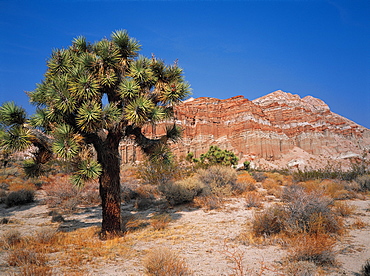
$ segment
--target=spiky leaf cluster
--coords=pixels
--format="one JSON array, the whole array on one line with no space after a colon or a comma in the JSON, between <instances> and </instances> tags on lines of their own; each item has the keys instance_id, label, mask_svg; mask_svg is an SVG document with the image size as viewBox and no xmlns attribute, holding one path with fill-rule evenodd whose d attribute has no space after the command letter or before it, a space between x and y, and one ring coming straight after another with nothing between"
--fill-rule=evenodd
<instances>
[{"instance_id":1,"label":"spiky leaf cluster","mask_svg":"<svg viewBox=\"0 0 370 276\"><path fill-rule=\"evenodd\" d=\"M113 141L117 141L126 136L135 136L136 143L148 150L152 145L158 145L158 141L154 141L145 137L141 130L147 124L152 124L172 117L174 105L187 97L190 91L189 85L184 81L182 69L175 64L167 65L161 60L154 57L149 58L138 55L141 45L124 30L119 30L112 33L111 37L103 39L94 43L89 43L84 36L80 36L74 39L71 46L61 49L55 49L48 60L46 73L43 80L34 91L28 93L30 100L37 108L36 113L27 121L24 111L11 103L3 105L0 111L1 120L10 125L6 140L11 141L5 146L15 148L24 149L32 143L37 146L47 147L45 143L40 143L24 125L27 123L51 136L50 146L56 157L74 161L76 172L74 179L75 183L79 184L86 180L99 176L101 169L100 164L92 160L91 155L83 152L90 146L99 147L104 144L107 137ZM181 132L174 126L167 129L166 139L158 139L162 142L169 139L176 140ZM40 170L36 163L27 163L28 170Z\"/></svg>"}]
</instances>

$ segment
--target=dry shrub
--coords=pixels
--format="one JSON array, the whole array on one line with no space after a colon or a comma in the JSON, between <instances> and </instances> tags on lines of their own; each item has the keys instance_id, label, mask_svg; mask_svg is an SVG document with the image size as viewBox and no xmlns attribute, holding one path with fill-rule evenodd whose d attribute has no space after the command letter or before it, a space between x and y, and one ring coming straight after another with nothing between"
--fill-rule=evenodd
<instances>
[{"instance_id":1,"label":"dry shrub","mask_svg":"<svg viewBox=\"0 0 370 276\"><path fill-rule=\"evenodd\" d=\"M160 215L155 215L151 218L151 222L150 224L153 228L155 230L162 230L166 228L171 221L171 216L168 214L158 214Z\"/></svg>"},{"instance_id":2,"label":"dry shrub","mask_svg":"<svg viewBox=\"0 0 370 276\"><path fill-rule=\"evenodd\" d=\"M3 182L1 183L8 184L8 186L9 191L32 190L32 191L36 190L35 184L31 181L28 179L23 178L19 176L10 176L1 181Z\"/></svg>"},{"instance_id":3,"label":"dry shrub","mask_svg":"<svg viewBox=\"0 0 370 276\"><path fill-rule=\"evenodd\" d=\"M185 261L180 258L176 253L172 251L167 248L156 248L149 251L143 260L143 264L145 268L146 274L152 276L181 276L192 275L192 274Z\"/></svg>"},{"instance_id":4,"label":"dry shrub","mask_svg":"<svg viewBox=\"0 0 370 276\"><path fill-rule=\"evenodd\" d=\"M22 205L34 202L35 197L35 193L33 190L29 190L21 189L23 190L14 191L10 192L5 199L5 203L7 207L10 207Z\"/></svg>"},{"instance_id":5,"label":"dry shrub","mask_svg":"<svg viewBox=\"0 0 370 276\"><path fill-rule=\"evenodd\" d=\"M337 214L343 217L347 217L353 214L356 209L356 207L345 202L335 202L334 205L334 209Z\"/></svg>"},{"instance_id":6,"label":"dry shrub","mask_svg":"<svg viewBox=\"0 0 370 276\"><path fill-rule=\"evenodd\" d=\"M264 172L258 172L256 171L251 173L252 177L257 181L255 182L261 182L265 179L267 178L267 177Z\"/></svg>"},{"instance_id":7,"label":"dry shrub","mask_svg":"<svg viewBox=\"0 0 370 276\"><path fill-rule=\"evenodd\" d=\"M257 189L255 183L256 185L256 181L248 172L244 172L244 173L238 175L237 178L236 182L234 186L235 187L234 189L236 193L241 193L245 192L254 191Z\"/></svg>"},{"instance_id":8,"label":"dry shrub","mask_svg":"<svg viewBox=\"0 0 370 276\"><path fill-rule=\"evenodd\" d=\"M194 206L196 207L203 208L207 210L211 210L221 208L221 207L223 203L223 199L213 195L200 195L202 196L195 197L193 201L194 201Z\"/></svg>"},{"instance_id":9,"label":"dry shrub","mask_svg":"<svg viewBox=\"0 0 370 276\"><path fill-rule=\"evenodd\" d=\"M326 195L332 198L337 200L341 200L355 198L356 194L345 181L336 180L330 179L324 179L320 184L320 188L323 192Z\"/></svg>"},{"instance_id":10,"label":"dry shrub","mask_svg":"<svg viewBox=\"0 0 370 276\"><path fill-rule=\"evenodd\" d=\"M360 190L361 191L370 191L370 174L367 174L359 176L354 180L358 183Z\"/></svg>"},{"instance_id":11,"label":"dry shrub","mask_svg":"<svg viewBox=\"0 0 370 276\"><path fill-rule=\"evenodd\" d=\"M174 182L169 182L163 183L158 187L159 191L163 194L168 202L172 205L176 205L184 203L193 201L194 197L202 192L204 187L203 183L194 177L190 177L185 179Z\"/></svg>"},{"instance_id":12,"label":"dry shrub","mask_svg":"<svg viewBox=\"0 0 370 276\"><path fill-rule=\"evenodd\" d=\"M59 173L59 174L54 175L44 178L44 183L43 188L48 196L46 202L51 208L60 208L66 211L74 211L78 205L82 204L89 205L96 204L100 203L100 198L98 189L98 185L97 181L91 181L86 183L83 187L79 188L75 186L71 183L69 175Z\"/></svg>"},{"instance_id":13,"label":"dry shrub","mask_svg":"<svg viewBox=\"0 0 370 276\"><path fill-rule=\"evenodd\" d=\"M262 206L262 199L261 195L257 192L246 192L244 196L247 208L256 207L258 208Z\"/></svg>"},{"instance_id":14,"label":"dry shrub","mask_svg":"<svg viewBox=\"0 0 370 276\"><path fill-rule=\"evenodd\" d=\"M43 254L30 249L29 248L25 249L21 248L23 249L16 249L10 252L7 258L7 263L11 266L19 266L30 265L43 266L46 264L47 260L45 255Z\"/></svg>"},{"instance_id":15,"label":"dry shrub","mask_svg":"<svg viewBox=\"0 0 370 276\"><path fill-rule=\"evenodd\" d=\"M265 176L268 178L273 180L279 184L279 185L283 185L284 180L284 176L276 172L267 172L266 171Z\"/></svg>"},{"instance_id":16,"label":"dry shrub","mask_svg":"<svg viewBox=\"0 0 370 276\"><path fill-rule=\"evenodd\" d=\"M330 198L326 197L319 193L315 192L308 193L303 189L298 186L291 186L285 187L283 197L287 202L286 205L286 210L288 214L288 224L291 232L322 232L339 233L341 229L341 222L339 219L331 209L332 201Z\"/></svg>"},{"instance_id":17,"label":"dry shrub","mask_svg":"<svg viewBox=\"0 0 370 276\"><path fill-rule=\"evenodd\" d=\"M362 267L360 272L360 276L370 276L370 259L368 259Z\"/></svg>"},{"instance_id":18,"label":"dry shrub","mask_svg":"<svg viewBox=\"0 0 370 276\"><path fill-rule=\"evenodd\" d=\"M252 233L256 236L267 236L280 233L286 228L286 224L287 214L283 206L278 204L274 204L274 205L266 209L262 212L258 212L254 214L254 217L252 221Z\"/></svg>"},{"instance_id":19,"label":"dry shrub","mask_svg":"<svg viewBox=\"0 0 370 276\"><path fill-rule=\"evenodd\" d=\"M304 188L296 185L292 185L284 188L283 198L285 202L282 204L275 204L268 208L262 212L256 213L252 222L252 233L257 236L268 236L282 232L288 235L295 235L299 233L339 233L342 229L342 222L330 208L332 203L331 199L316 193L309 193L305 192Z\"/></svg>"},{"instance_id":20,"label":"dry shrub","mask_svg":"<svg viewBox=\"0 0 370 276\"><path fill-rule=\"evenodd\" d=\"M334 246L336 242L334 238L326 234L302 234L292 237L290 241L289 240L290 246L288 252L289 259L292 261L306 261L316 263L314 264L322 266L327 265L336 265L335 258Z\"/></svg>"},{"instance_id":21,"label":"dry shrub","mask_svg":"<svg viewBox=\"0 0 370 276\"><path fill-rule=\"evenodd\" d=\"M232 194L232 190L236 188L235 186L237 178L237 174L235 170L229 167L223 166L217 165L219 166L212 166L207 169L202 169L198 170L197 175L198 173L198 179L203 183L205 187L203 189L202 193L207 195L211 193L220 196L228 196Z\"/></svg>"}]
</instances>

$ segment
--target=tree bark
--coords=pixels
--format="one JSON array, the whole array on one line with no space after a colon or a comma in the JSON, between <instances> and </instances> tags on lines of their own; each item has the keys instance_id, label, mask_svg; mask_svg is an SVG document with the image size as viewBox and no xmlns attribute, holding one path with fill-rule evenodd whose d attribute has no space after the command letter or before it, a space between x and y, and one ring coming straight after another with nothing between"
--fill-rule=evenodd
<instances>
[{"instance_id":1,"label":"tree bark","mask_svg":"<svg viewBox=\"0 0 370 276\"><path fill-rule=\"evenodd\" d=\"M102 203L102 234L118 235L122 233L123 229L121 215L121 199L120 176L119 138L121 138L117 135L108 135L107 139L103 142L94 145L97 152L97 158L102 167L102 173L99 179L99 190Z\"/></svg>"}]
</instances>

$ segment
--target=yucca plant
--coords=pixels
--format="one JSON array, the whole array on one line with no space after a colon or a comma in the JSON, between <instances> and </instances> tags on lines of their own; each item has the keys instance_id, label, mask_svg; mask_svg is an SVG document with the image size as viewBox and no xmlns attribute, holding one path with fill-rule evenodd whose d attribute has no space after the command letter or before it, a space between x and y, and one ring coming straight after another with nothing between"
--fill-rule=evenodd
<instances>
[{"instance_id":1,"label":"yucca plant","mask_svg":"<svg viewBox=\"0 0 370 276\"><path fill-rule=\"evenodd\" d=\"M176 63L170 66L153 56L149 58L137 55L141 47L135 38L129 37L127 31L120 30L112 33L111 37L91 44L82 36L76 38L68 48L54 50L47 63L47 70L43 80L34 91L28 93L30 100L37 108L36 113L28 119L24 110L13 103L5 103L0 109L0 120L5 127L1 148L12 151L24 150L33 145L36 149L33 160L28 160L25 169L30 176L36 176L42 173L44 165L56 157L65 160L71 161L74 173L72 178L75 184L80 185L93 178L99 178L103 213L102 232L119 233L121 229L120 192L120 173L119 142L125 138L133 138L146 154L150 155L154 153L170 139L176 141L180 133L176 124L170 123L165 135L157 139L147 138L142 131L145 125L165 120L169 122L173 115L173 107L190 94L190 86L184 79L182 70Z\"/></svg>"}]
</instances>

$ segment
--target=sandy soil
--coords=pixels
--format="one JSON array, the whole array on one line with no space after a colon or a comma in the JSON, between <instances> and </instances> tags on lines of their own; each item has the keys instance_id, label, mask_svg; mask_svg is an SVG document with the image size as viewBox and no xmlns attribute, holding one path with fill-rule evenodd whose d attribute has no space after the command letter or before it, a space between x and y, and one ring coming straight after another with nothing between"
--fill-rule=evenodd
<instances>
[{"instance_id":1,"label":"sandy soil","mask_svg":"<svg viewBox=\"0 0 370 276\"><path fill-rule=\"evenodd\" d=\"M261 271L261 266L265 267L262 275L284 275L284 259L287 255L286 250L278 244L272 245L252 245L241 241L239 237L245 230L245 225L253 216L255 210L246 208L243 199L232 198L228 200L222 209L208 211L187 206L182 206L168 210L173 220L165 230L158 231L153 237L150 225L145 229L129 233L131 240L137 240L134 245L136 254L129 258L118 256L113 260L103 262L99 265L87 269L87 275L144 275L144 268L141 260L150 249L158 247L166 247L178 252L180 256L184 258L195 275L235 275L233 268L235 262L228 261L228 253L238 253L242 258L242 263L247 275L255 275ZM71 231L78 228L100 225L101 219L101 212L100 207L80 207L77 213L64 216L67 221L60 223L51 223L48 207L38 202L24 206L7 208L0 204L0 218L7 217L12 223L0 224L0 237L7 231L11 229L17 229L24 235L29 235L45 226L57 228L62 231ZM337 246L337 259L339 266L328 271L326 275L357 275L366 259L370 258L370 199L365 200L353 200L348 202L357 207L355 214L346 220L346 225L351 225L358 219L366 223L366 227L361 229L352 229L340 240ZM143 211L138 211L130 204L122 207L124 216L133 216L149 219L158 209L154 208ZM7 266L4 260L7 251L0 249L0 275L7 275ZM265 206L272 203L266 201ZM44 196L39 192L38 197ZM126 242L124 237L121 242Z\"/></svg>"}]
</instances>

